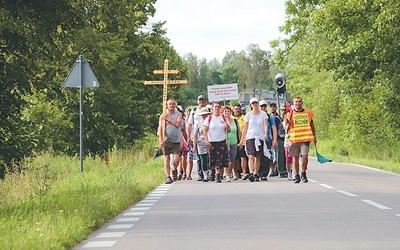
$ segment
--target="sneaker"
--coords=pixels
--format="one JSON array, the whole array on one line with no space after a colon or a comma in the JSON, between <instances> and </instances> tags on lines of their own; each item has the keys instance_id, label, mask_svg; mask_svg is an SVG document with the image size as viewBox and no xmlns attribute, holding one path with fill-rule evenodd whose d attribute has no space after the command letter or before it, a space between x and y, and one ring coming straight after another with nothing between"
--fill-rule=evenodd
<instances>
[{"instance_id":1,"label":"sneaker","mask_svg":"<svg viewBox=\"0 0 400 250\"><path fill-rule=\"evenodd\" d=\"M247 180L248 179L250 175L247 173L245 174L244 175L242 179L243 180Z\"/></svg>"},{"instance_id":2,"label":"sneaker","mask_svg":"<svg viewBox=\"0 0 400 250\"><path fill-rule=\"evenodd\" d=\"M215 175L211 175L210 180L211 181L215 181L216 177L215 179Z\"/></svg>"},{"instance_id":3,"label":"sneaker","mask_svg":"<svg viewBox=\"0 0 400 250\"><path fill-rule=\"evenodd\" d=\"M165 184L172 184L173 182L172 178L169 176L166 178Z\"/></svg>"},{"instance_id":4,"label":"sneaker","mask_svg":"<svg viewBox=\"0 0 400 250\"><path fill-rule=\"evenodd\" d=\"M277 171L278 170L272 170L269 176L270 177L275 177L279 175Z\"/></svg>"},{"instance_id":5,"label":"sneaker","mask_svg":"<svg viewBox=\"0 0 400 250\"><path fill-rule=\"evenodd\" d=\"M262 176L261 179L261 181L268 181L267 176Z\"/></svg>"},{"instance_id":6,"label":"sneaker","mask_svg":"<svg viewBox=\"0 0 400 250\"><path fill-rule=\"evenodd\" d=\"M206 178L201 181L205 182L208 182L208 179Z\"/></svg>"},{"instance_id":7,"label":"sneaker","mask_svg":"<svg viewBox=\"0 0 400 250\"><path fill-rule=\"evenodd\" d=\"M186 174L185 173L182 177L182 180L186 180L187 176L186 178Z\"/></svg>"},{"instance_id":8,"label":"sneaker","mask_svg":"<svg viewBox=\"0 0 400 250\"><path fill-rule=\"evenodd\" d=\"M240 178L236 175L234 175L233 178L233 180L238 180Z\"/></svg>"},{"instance_id":9,"label":"sneaker","mask_svg":"<svg viewBox=\"0 0 400 250\"><path fill-rule=\"evenodd\" d=\"M259 182L260 180L260 176L257 174L255 174L254 178L256 182Z\"/></svg>"},{"instance_id":10,"label":"sneaker","mask_svg":"<svg viewBox=\"0 0 400 250\"><path fill-rule=\"evenodd\" d=\"M221 178L222 179L220 175L217 175L216 178L215 178L217 183L221 183L222 182Z\"/></svg>"},{"instance_id":11,"label":"sneaker","mask_svg":"<svg viewBox=\"0 0 400 250\"><path fill-rule=\"evenodd\" d=\"M198 177L197 181L202 181L204 179L204 175L202 171L199 171L198 173Z\"/></svg>"},{"instance_id":12,"label":"sneaker","mask_svg":"<svg viewBox=\"0 0 400 250\"><path fill-rule=\"evenodd\" d=\"M189 176L185 179L190 180L192 180L192 178L193 177Z\"/></svg>"},{"instance_id":13,"label":"sneaker","mask_svg":"<svg viewBox=\"0 0 400 250\"><path fill-rule=\"evenodd\" d=\"M226 182L231 182L231 180L230 176L226 176L225 181Z\"/></svg>"},{"instance_id":14,"label":"sneaker","mask_svg":"<svg viewBox=\"0 0 400 250\"><path fill-rule=\"evenodd\" d=\"M254 182L255 179L253 174L250 174L248 179L249 179L250 182Z\"/></svg>"},{"instance_id":15,"label":"sneaker","mask_svg":"<svg viewBox=\"0 0 400 250\"><path fill-rule=\"evenodd\" d=\"M288 172L288 180L291 181L292 179L292 172Z\"/></svg>"},{"instance_id":16,"label":"sneaker","mask_svg":"<svg viewBox=\"0 0 400 250\"><path fill-rule=\"evenodd\" d=\"M177 176L177 170L172 170L172 177L173 181L176 181L178 179Z\"/></svg>"},{"instance_id":17,"label":"sneaker","mask_svg":"<svg viewBox=\"0 0 400 250\"><path fill-rule=\"evenodd\" d=\"M301 175L301 179L303 183L307 183L308 181L306 174L306 172L302 172Z\"/></svg>"},{"instance_id":18,"label":"sneaker","mask_svg":"<svg viewBox=\"0 0 400 250\"><path fill-rule=\"evenodd\" d=\"M300 175L298 174L296 174L294 179L294 183L300 183Z\"/></svg>"},{"instance_id":19,"label":"sneaker","mask_svg":"<svg viewBox=\"0 0 400 250\"><path fill-rule=\"evenodd\" d=\"M182 180L182 174L179 174L177 177L178 182L179 181Z\"/></svg>"}]
</instances>

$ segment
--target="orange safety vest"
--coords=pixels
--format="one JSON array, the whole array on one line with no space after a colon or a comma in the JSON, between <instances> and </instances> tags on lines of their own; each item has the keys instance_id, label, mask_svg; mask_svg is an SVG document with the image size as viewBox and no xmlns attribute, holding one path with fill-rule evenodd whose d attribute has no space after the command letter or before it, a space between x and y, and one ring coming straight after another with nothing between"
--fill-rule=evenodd
<instances>
[{"instance_id":1,"label":"orange safety vest","mask_svg":"<svg viewBox=\"0 0 400 250\"><path fill-rule=\"evenodd\" d=\"M314 141L314 136L311 128L311 124L313 116L314 115L312 111L308 110L304 110L300 112L297 112L293 110L289 115L290 116L289 139L292 143L310 142Z\"/></svg>"}]
</instances>

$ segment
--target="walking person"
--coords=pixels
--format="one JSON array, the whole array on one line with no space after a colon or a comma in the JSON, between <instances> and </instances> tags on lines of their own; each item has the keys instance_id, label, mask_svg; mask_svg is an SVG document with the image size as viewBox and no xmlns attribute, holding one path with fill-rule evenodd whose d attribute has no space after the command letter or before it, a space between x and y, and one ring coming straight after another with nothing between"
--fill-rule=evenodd
<instances>
[{"instance_id":1,"label":"walking person","mask_svg":"<svg viewBox=\"0 0 400 250\"><path fill-rule=\"evenodd\" d=\"M242 135L241 142L246 138L246 150L248 157L248 163L250 174L249 179L251 182L260 180L258 173L260 165L261 154L264 154L264 145L267 138L268 126L268 117L266 113L260 110L258 98L251 98L250 102L252 110L245 115L245 126Z\"/></svg>"},{"instance_id":2,"label":"walking person","mask_svg":"<svg viewBox=\"0 0 400 250\"><path fill-rule=\"evenodd\" d=\"M267 138L265 141L265 143L269 152L271 156L271 158L269 158L264 155L261 156L260 169L264 170L261 175L261 180L268 181L267 176L273 177L277 175L274 174L274 153L273 155L274 150L277 146L277 131L275 121L269 113L268 115L267 108L267 104L265 100L262 100L259 102L260 110L266 113L268 117L268 124L267 122L268 127Z\"/></svg>"},{"instance_id":3,"label":"walking person","mask_svg":"<svg viewBox=\"0 0 400 250\"><path fill-rule=\"evenodd\" d=\"M193 160L190 161L189 158L189 153L190 151L193 156L193 145L191 145L189 136L187 132L188 131L189 121L191 110L191 108L186 108L185 111L185 116L184 120L185 124L185 130L186 138L185 136L186 141L185 141L187 148L187 152L186 150L184 151L186 154L182 156L182 163L186 166L185 168L185 172L183 175L182 179L185 180L185 179L190 180L192 179L191 175L193 168Z\"/></svg>"},{"instance_id":4,"label":"walking person","mask_svg":"<svg viewBox=\"0 0 400 250\"><path fill-rule=\"evenodd\" d=\"M245 151L245 137L243 141L239 140L238 147L237 161L240 163L236 163L241 167L241 169L242 180L247 180L249 176L247 169L248 169L248 157ZM244 119L245 115L242 114L242 109L243 107L238 103L237 102L234 106L233 115L237 120L239 124L239 128L242 134L243 129L244 129L245 123ZM239 137L240 138L242 138L242 135Z\"/></svg>"},{"instance_id":5,"label":"walking person","mask_svg":"<svg viewBox=\"0 0 400 250\"><path fill-rule=\"evenodd\" d=\"M293 163L294 183L298 183L301 181L305 183L309 181L308 180L306 172L308 164L308 158L309 148L310 142L317 142L315 128L313 120L314 113L310 110L303 109L303 101L301 97L295 97L294 100L294 108L289 114L286 121L287 125L286 128L289 134L290 145L289 146L289 152L293 159ZM302 159L301 172L301 177L299 171L299 158L301 154Z\"/></svg>"},{"instance_id":6,"label":"walking person","mask_svg":"<svg viewBox=\"0 0 400 250\"><path fill-rule=\"evenodd\" d=\"M276 168L280 178L286 178L288 174L286 170L286 163L284 147L285 131L285 129L283 125L283 119L277 111L277 104L272 102L269 106L270 108L270 113L274 120L276 125L277 133L277 146L274 153L275 153L275 170Z\"/></svg>"},{"instance_id":7,"label":"walking person","mask_svg":"<svg viewBox=\"0 0 400 250\"><path fill-rule=\"evenodd\" d=\"M201 122L202 118L198 115L203 107L206 107L207 101L206 102L206 97L203 95L199 95L197 99L197 102L198 106L194 108L193 109L190 114L190 116L188 122L187 133L189 141L189 147L190 147L188 155L188 167L189 169L193 169L193 161L196 160L197 162L198 181L202 181L204 177L203 178L203 173L199 167L200 161L197 156L197 155L198 154L193 152L193 134L194 128L196 124L197 123ZM190 177L191 172L188 172L188 180L192 179L191 175Z\"/></svg>"},{"instance_id":8,"label":"walking person","mask_svg":"<svg viewBox=\"0 0 400 250\"><path fill-rule=\"evenodd\" d=\"M290 182L293 179L292 170L293 157L290 155L289 150L289 135L287 131L285 130L284 146L286 165L287 173L288 173L287 177ZM291 109L289 105L283 104L285 105L281 105L280 111L281 109L281 115L283 118L283 124L284 128L286 128L286 118Z\"/></svg>"},{"instance_id":9,"label":"walking person","mask_svg":"<svg viewBox=\"0 0 400 250\"><path fill-rule=\"evenodd\" d=\"M207 147L209 148L210 158L210 166L211 170L215 168L216 176L216 180L218 183L222 182L222 177L224 170L224 168L228 168L229 162L228 156L227 135L230 131L230 127L225 118L221 112L221 102L213 102L212 106L213 110L212 114L207 117L204 122L204 135Z\"/></svg>"},{"instance_id":10,"label":"walking person","mask_svg":"<svg viewBox=\"0 0 400 250\"><path fill-rule=\"evenodd\" d=\"M236 162L236 158L238 151L238 143L241 137L239 124L235 118L232 118L232 110L230 106L225 106L222 110L222 112L225 117L227 122L230 127L230 131L228 134L229 156L229 164L227 170L225 174L225 181L230 183L231 179L231 175L234 180L238 180L238 171Z\"/></svg>"},{"instance_id":11,"label":"walking person","mask_svg":"<svg viewBox=\"0 0 400 250\"><path fill-rule=\"evenodd\" d=\"M196 123L194 130L193 143L193 150L195 154L196 152L198 156L200 161L199 167L203 173L203 182L208 182L208 174L209 166L208 161L209 163L208 154L208 147L207 147L204 135L204 130L203 125L204 121L211 113L207 107L203 107L198 115L202 117L202 118L201 122Z\"/></svg>"},{"instance_id":12,"label":"walking person","mask_svg":"<svg viewBox=\"0 0 400 250\"><path fill-rule=\"evenodd\" d=\"M181 132L182 113L177 110L175 100L171 99L167 101L167 110L165 114L161 114L159 118L159 131L158 131L160 147L163 149L164 161L164 170L166 175L166 179L165 184L169 184L173 183L173 179L171 177L171 165L170 167L171 155L172 155L173 162L173 166L176 171L179 163L179 157L182 137ZM163 123L165 123L165 131L164 140L162 135L161 128Z\"/></svg>"}]
</instances>

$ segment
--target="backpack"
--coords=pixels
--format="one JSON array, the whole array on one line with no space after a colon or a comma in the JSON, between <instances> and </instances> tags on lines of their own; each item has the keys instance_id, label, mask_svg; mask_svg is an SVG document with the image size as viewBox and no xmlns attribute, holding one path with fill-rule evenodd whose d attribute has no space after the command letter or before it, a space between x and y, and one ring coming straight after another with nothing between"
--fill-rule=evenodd
<instances>
[{"instance_id":1,"label":"backpack","mask_svg":"<svg viewBox=\"0 0 400 250\"><path fill-rule=\"evenodd\" d=\"M279 123L277 127L277 129L278 137L283 138L285 137L285 133L286 133L283 123L283 119L280 116L276 116L279 121Z\"/></svg>"}]
</instances>

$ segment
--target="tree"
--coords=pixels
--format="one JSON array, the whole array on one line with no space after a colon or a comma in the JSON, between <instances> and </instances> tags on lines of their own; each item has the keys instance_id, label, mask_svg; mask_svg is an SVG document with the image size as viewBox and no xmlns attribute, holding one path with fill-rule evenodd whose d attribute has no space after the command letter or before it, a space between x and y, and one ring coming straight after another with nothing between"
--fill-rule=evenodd
<instances>
[{"instance_id":1,"label":"tree","mask_svg":"<svg viewBox=\"0 0 400 250\"><path fill-rule=\"evenodd\" d=\"M245 51L240 52L237 57L238 62L236 75L238 76L239 85L245 89L251 88L254 92L257 89L272 89L272 82L270 78L269 80L270 74L269 72L270 68L269 62L270 58L270 53L266 51L260 49L258 45L250 44Z\"/></svg>"}]
</instances>

